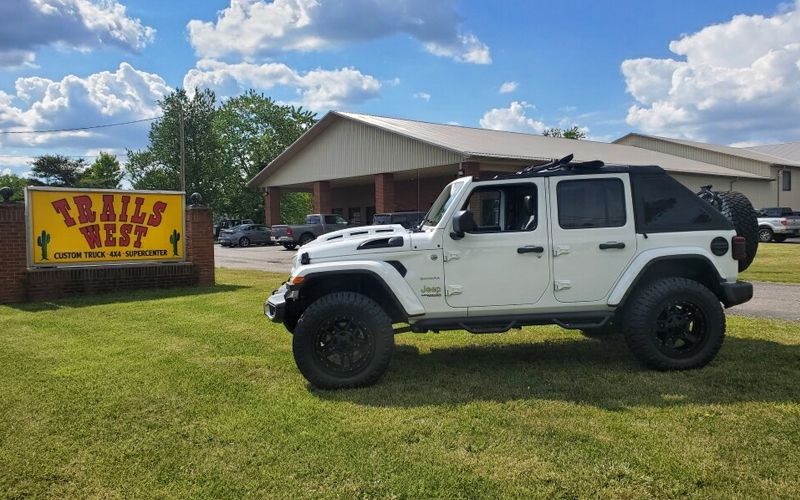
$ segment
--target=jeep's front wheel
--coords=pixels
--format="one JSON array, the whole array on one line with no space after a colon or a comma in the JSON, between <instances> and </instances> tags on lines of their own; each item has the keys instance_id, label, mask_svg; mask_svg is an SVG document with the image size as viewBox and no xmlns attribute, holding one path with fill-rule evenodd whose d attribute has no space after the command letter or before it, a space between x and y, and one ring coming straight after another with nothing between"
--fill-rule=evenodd
<instances>
[{"instance_id":1,"label":"jeep's front wheel","mask_svg":"<svg viewBox=\"0 0 800 500\"><path fill-rule=\"evenodd\" d=\"M358 387L374 384L384 373L390 364L394 348L394 335L391 320L379 304L368 297L354 292L337 292L322 297L314 302L305 310L294 328L293 343L293 354L299 370L312 385L324 389L336 389Z\"/></svg>"},{"instance_id":2,"label":"jeep's front wheel","mask_svg":"<svg viewBox=\"0 0 800 500\"><path fill-rule=\"evenodd\" d=\"M649 284L627 305L623 327L626 341L633 354L646 366L659 370L683 370L703 367L715 357L721 347L725 333L725 317L720 302L710 290L698 282L683 278L662 278Z\"/></svg>"}]
</instances>

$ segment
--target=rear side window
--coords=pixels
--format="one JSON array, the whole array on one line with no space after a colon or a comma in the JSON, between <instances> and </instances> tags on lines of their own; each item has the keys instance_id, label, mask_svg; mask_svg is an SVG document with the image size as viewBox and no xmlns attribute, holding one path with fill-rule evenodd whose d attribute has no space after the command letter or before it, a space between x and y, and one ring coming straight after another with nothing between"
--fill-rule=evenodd
<instances>
[{"instance_id":1,"label":"rear side window","mask_svg":"<svg viewBox=\"0 0 800 500\"><path fill-rule=\"evenodd\" d=\"M620 227L626 224L625 198L623 182L619 179L587 179L583 180L568 180L559 182L557 186L558 210L559 226L564 229L580 229L614 227Z\"/></svg>"},{"instance_id":2,"label":"rear side window","mask_svg":"<svg viewBox=\"0 0 800 500\"><path fill-rule=\"evenodd\" d=\"M320 216L316 215L310 215L306 217L306 223L307 225L320 224Z\"/></svg>"},{"instance_id":3,"label":"rear side window","mask_svg":"<svg viewBox=\"0 0 800 500\"><path fill-rule=\"evenodd\" d=\"M637 230L645 233L651 232L696 231L700 230L729 229L730 223L715 209L690 190L668 175L636 176L634 183L637 225Z\"/></svg>"}]
</instances>

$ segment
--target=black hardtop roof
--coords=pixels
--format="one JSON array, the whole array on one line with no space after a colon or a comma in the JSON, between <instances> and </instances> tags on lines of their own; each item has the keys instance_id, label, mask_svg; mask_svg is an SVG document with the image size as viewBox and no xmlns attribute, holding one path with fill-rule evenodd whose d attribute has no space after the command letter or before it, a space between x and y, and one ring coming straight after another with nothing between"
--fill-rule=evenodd
<instances>
[{"instance_id":1,"label":"black hardtop roof","mask_svg":"<svg viewBox=\"0 0 800 500\"><path fill-rule=\"evenodd\" d=\"M666 171L661 167L654 165L631 165L601 164L594 162L571 162L554 168L535 171L524 172L522 171L512 174L497 175L493 179L502 180L534 177L536 178L558 176L571 176L624 173L647 174L666 174Z\"/></svg>"}]
</instances>

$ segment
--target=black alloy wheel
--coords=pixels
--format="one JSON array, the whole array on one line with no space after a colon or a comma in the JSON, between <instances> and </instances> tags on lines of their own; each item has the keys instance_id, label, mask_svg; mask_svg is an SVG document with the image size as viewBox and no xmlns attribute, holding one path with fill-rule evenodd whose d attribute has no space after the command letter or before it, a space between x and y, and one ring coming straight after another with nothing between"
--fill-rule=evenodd
<instances>
[{"instance_id":1,"label":"black alloy wheel","mask_svg":"<svg viewBox=\"0 0 800 500\"><path fill-rule=\"evenodd\" d=\"M314 343L315 357L323 368L333 374L348 376L359 372L371 359L374 355L375 347L375 341L373 333L365 323L357 318L350 315L343 315L328 319L318 329Z\"/></svg>"},{"instance_id":2,"label":"black alloy wheel","mask_svg":"<svg viewBox=\"0 0 800 500\"><path fill-rule=\"evenodd\" d=\"M695 355L709 338L709 324L703 312L699 306L691 301L675 300L666 304L657 316L655 327L656 346L664 353L672 358L687 358Z\"/></svg>"}]
</instances>

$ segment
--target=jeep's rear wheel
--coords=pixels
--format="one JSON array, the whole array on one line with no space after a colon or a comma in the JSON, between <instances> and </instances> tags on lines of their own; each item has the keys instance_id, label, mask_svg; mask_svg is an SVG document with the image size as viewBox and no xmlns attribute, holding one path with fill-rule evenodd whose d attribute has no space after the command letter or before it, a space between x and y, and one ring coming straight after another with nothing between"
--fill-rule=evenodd
<instances>
[{"instance_id":1,"label":"jeep's rear wheel","mask_svg":"<svg viewBox=\"0 0 800 500\"><path fill-rule=\"evenodd\" d=\"M738 266L739 272L743 272L750 266L756 255L760 238L760 233L758 225L757 215L751 203L747 197L740 192L730 191L716 193L720 200L720 210L722 214L732 222L736 231L737 235L745 238L745 258L738 261Z\"/></svg>"},{"instance_id":2,"label":"jeep's rear wheel","mask_svg":"<svg viewBox=\"0 0 800 500\"><path fill-rule=\"evenodd\" d=\"M663 278L646 285L626 307L624 326L625 339L632 352L644 365L657 370L683 370L703 367L715 357L721 347L725 333L725 317L718 299L710 290L698 282L683 278Z\"/></svg>"},{"instance_id":3,"label":"jeep's rear wheel","mask_svg":"<svg viewBox=\"0 0 800 500\"><path fill-rule=\"evenodd\" d=\"M376 302L366 296L352 292L337 292L322 297L311 304L304 312L294 328L293 353L298 368L308 381L315 386L324 389L335 389L365 386L373 384L382 376L390 364L394 348L394 334L390 318Z\"/></svg>"}]
</instances>

